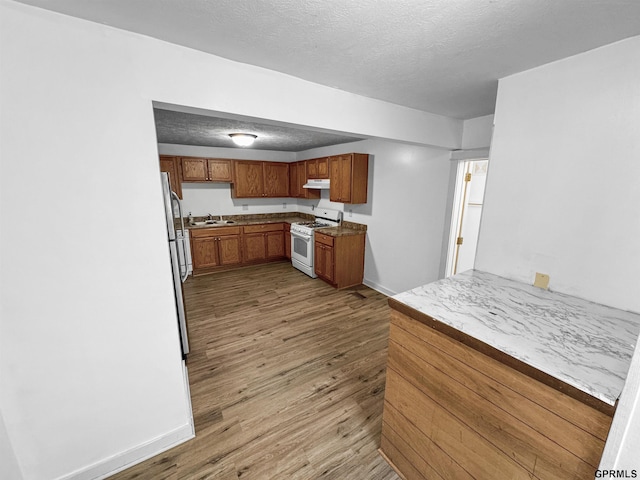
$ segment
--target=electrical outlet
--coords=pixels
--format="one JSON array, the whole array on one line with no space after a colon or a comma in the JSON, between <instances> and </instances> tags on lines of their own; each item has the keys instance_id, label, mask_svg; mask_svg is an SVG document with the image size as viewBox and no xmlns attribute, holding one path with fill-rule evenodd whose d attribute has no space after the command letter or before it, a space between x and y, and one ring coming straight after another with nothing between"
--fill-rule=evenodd
<instances>
[{"instance_id":1,"label":"electrical outlet","mask_svg":"<svg viewBox=\"0 0 640 480\"><path fill-rule=\"evenodd\" d=\"M242 204L242 210L244 211L248 211L248 204Z\"/></svg>"},{"instance_id":2,"label":"electrical outlet","mask_svg":"<svg viewBox=\"0 0 640 480\"><path fill-rule=\"evenodd\" d=\"M537 272L536 273L534 282L533 286L541 288L543 289L548 290L549 282L550 278L549 275Z\"/></svg>"},{"instance_id":3,"label":"electrical outlet","mask_svg":"<svg viewBox=\"0 0 640 480\"><path fill-rule=\"evenodd\" d=\"M348 216L351 217L352 217L352 213L353 213L351 209L349 209L348 212Z\"/></svg>"},{"instance_id":4,"label":"electrical outlet","mask_svg":"<svg viewBox=\"0 0 640 480\"><path fill-rule=\"evenodd\" d=\"M287 202L283 202L283 209L286 209L287 204L285 203Z\"/></svg>"}]
</instances>

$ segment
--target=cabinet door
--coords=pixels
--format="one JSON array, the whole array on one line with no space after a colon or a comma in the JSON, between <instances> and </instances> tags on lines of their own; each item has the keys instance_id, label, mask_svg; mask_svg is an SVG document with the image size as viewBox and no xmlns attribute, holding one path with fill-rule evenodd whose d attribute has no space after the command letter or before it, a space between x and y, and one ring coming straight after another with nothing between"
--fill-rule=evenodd
<instances>
[{"instance_id":1,"label":"cabinet door","mask_svg":"<svg viewBox=\"0 0 640 480\"><path fill-rule=\"evenodd\" d=\"M255 197L264 197L264 192L263 169L262 162L248 161L234 161L235 175L235 181L233 191L233 196L246 198Z\"/></svg>"},{"instance_id":2,"label":"cabinet door","mask_svg":"<svg viewBox=\"0 0 640 480\"><path fill-rule=\"evenodd\" d=\"M270 259L274 258L278 258L285 257L285 248L284 231L278 231L276 232L269 232L265 234L266 242L266 258Z\"/></svg>"},{"instance_id":3,"label":"cabinet door","mask_svg":"<svg viewBox=\"0 0 640 480\"><path fill-rule=\"evenodd\" d=\"M178 167L179 163L177 157L169 156L160 156L160 171L168 173L169 175L171 189L182 199L182 195L181 184L180 179L178 173Z\"/></svg>"},{"instance_id":4,"label":"cabinet door","mask_svg":"<svg viewBox=\"0 0 640 480\"><path fill-rule=\"evenodd\" d=\"M265 238L263 233L255 233L247 234L245 233L243 237L243 262L251 262L265 260L267 256Z\"/></svg>"},{"instance_id":5,"label":"cabinet door","mask_svg":"<svg viewBox=\"0 0 640 480\"><path fill-rule=\"evenodd\" d=\"M207 159L208 171L208 180L215 182L232 182L232 169L231 160L225 159Z\"/></svg>"},{"instance_id":6,"label":"cabinet door","mask_svg":"<svg viewBox=\"0 0 640 480\"><path fill-rule=\"evenodd\" d=\"M315 257L314 262L315 273L320 277L333 283L334 279L334 268L333 264L334 262L333 247L328 246L316 242L314 248Z\"/></svg>"},{"instance_id":7,"label":"cabinet door","mask_svg":"<svg viewBox=\"0 0 640 480\"><path fill-rule=\"evenodd\" d=\"M223 236L217 237L219 260L219 265L229 265L240 264L242 260L240 235L230 235L228 236Z\"/></svg>"},{"instance_id":8,"label":"cabinet door","mask_svg":"<svg viewBox=\"0 0 640 480\"><path fill-rule=\"evenodd\" d=\"M329 161L328 157L323 158L317 159L317 178L324 179L330 178L329 177Z\"/></svg>"},{"instance_id":9,"label":"cabinet door","mask_svg":"<svg viewBox=\"0 0 640 480\"><path fill-rule=\"evenodd\" d=\"M315 241L314 246L314 270L317 275L324 278L325 274L324 273L324 267L325 263L323 249L324 246Z\"/></svg>"},{"instance_id":10,"label":"cabinet door","mask_svg":"<svg viewBox=\"0 0 640 480\"><path fill-rule=\"evenodd\" d=\"M307 183L308 178L307 166L307 162L300 162L298 169L298 177L297 181L299 186L300 198L315 199L321 198L320 191L319 189L313 189L303 188L303 185Z\"/></svg>"},{"instance_id":11,"label":"cabinet door","mask_svg":"<svg viewBox=\"0 0 640 480\"><path fill-rule=\"evenodd\" d=\"M334 248L327 246L323 246L324 254L324 266L323 270L326 278L332 283L335 281L334 268Z\"/></svg>"},{"instance_id":12,"label":"cabinet door","mask_svg":"<svg viewBox=\"0 0 640 480\"><path fill-rule=\"evenodd\" d=\"M216 237L203 237L201 238L191 238L192 250L192 262L194 270L202 268L219 266L219 262L217 252L217 244Z\"/></svg>"},{"instance_id":13,"label":"cabinet door","mask_svg":"<svg viewBox=\"0 0 640 480\"><path fill-rule=\"evenodd\" d=\"M278 162L263 162L264 174L264 192L266 197L287 197L289 194L289 164Z\"/></svg>"},{"instance_id":14,"label":"cabinet door","mask_svg":"<svg viewBox=\"0 0 640 480\"><path fill-rule=\"evenodd\" d=\"M289 197L300 197L301 193L301 186L299 183L299 171L301 162L296 162L289 164Z\"/></svg>"},{"instance_id":15,"label":"cabinet door","mask_svg":"<svg viewBox=\"0 0 640 480\"><path fill-rule=\"evenodd\" d=\"M306 163L307 174L307 178L311 179L315 179L319 178L318 175L318 163L317 159L313 159L311 160L307 160Z\"/></svg>"},{"instance_id":16,"label":"cabinet door","mask_svg":"<svg viewBox=\"0 0 640 480\"><path fill-rule=\"evenodd\" d=\"M339 156L330 157L330 179L331 183L330 190L330 200L336 202L342 202L347 203L351 201L351 157L348 155L341 155Z\"/></svg>"},{"instance_id":17,"label":"cabinet door","mask_svg":"<svg viewBox=\"0 0 640 480\"><path fill-rule=\"evenodd\" d=\"M290 224L285 224L284 236L285 248L285 256L287 259L291 259L291 239L290 228Z\"/></svg>"},{"instance_id":18,"label":"cabinet door","mask_svg":"<svg viewBox=\"0 0 640 480\"><path fill-rule=\"evenodd\" d=\"M184 182L202 182L207 181L207 159L203 158L187 157L181 157L182 171L182 177Z\"/></svg>"}]
</instances>

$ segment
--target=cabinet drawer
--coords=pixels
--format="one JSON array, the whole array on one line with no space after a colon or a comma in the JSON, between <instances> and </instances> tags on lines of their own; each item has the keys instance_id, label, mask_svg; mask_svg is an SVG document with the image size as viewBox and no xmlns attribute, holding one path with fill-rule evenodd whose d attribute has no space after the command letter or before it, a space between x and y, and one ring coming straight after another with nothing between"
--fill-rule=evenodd
<instances>
[{"instance_id":1,"label":"cabinet drawer","mask_svg":"<svg viewBox=\"0 0 640 480\"><path fill-rule=\"evenodd\" d=\"M243 227L244 233L259 233L275 231L283 231L283 223L274 223L272 224L267 224L251 225Z\"/></svg>"},{"instance_id":2,"label":"cabinet drawer","mask_svg":"<svg viewBox=\"0 0 640 480\"><path fill-rule=\"evenodd\" d=\"M320 233L316 232L315 235L315 241L322 244L330 246L334 246L334 237Z\"/></svg>"},{"instance_id":3,"label":"cabinet drawer","mask_svg":"<svg viewBox=\"0 0 640 480\"><path fill-rule=\"evenodd\" d=\"M240 227L209 227L211 228L190 229L190 235L195 238L210 237L222 235L229 235L240 234Z\"/></svg>"}]
</instances>

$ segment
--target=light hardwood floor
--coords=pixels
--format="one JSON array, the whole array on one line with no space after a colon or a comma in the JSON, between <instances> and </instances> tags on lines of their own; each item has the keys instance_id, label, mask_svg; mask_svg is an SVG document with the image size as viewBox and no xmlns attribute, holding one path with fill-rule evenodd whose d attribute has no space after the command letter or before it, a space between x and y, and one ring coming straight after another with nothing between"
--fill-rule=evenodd
<instances>
[{"instance_id":1,"label":"light hardwood floor","mask_svg":"<svg viewBox=\"0 0 640 480\"><path fill-rule=\"evenodd\" d=\"M191 348L188 364L196 433L196 438L145 462L113 476L111 480L138 479L160 480L165 479L313 479L394 480L400 479L377 452L380 439L389 325L389 310L385 296L364 286L338 291L317 279L310 279L285 261L190 279L184 286Z\"/></svg>"}]
</instances>

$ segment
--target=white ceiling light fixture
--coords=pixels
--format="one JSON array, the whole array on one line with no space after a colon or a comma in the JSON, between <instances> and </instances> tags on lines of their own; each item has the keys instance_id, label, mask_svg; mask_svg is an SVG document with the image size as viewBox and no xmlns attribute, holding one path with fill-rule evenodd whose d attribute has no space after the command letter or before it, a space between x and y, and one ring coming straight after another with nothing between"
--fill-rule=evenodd
<instances>
[{"instance_id":1,"label":"white ceiling light fixture","mask_svg":"<svg viewBox=\"0 0 640 480\"><path fill-rule=\"evenodd\" d=\"M244 133L234 133L229 135L235 144L242 147L246 147L252 145L257 137L257 135Z\"/></svg>"}]
</instances>

